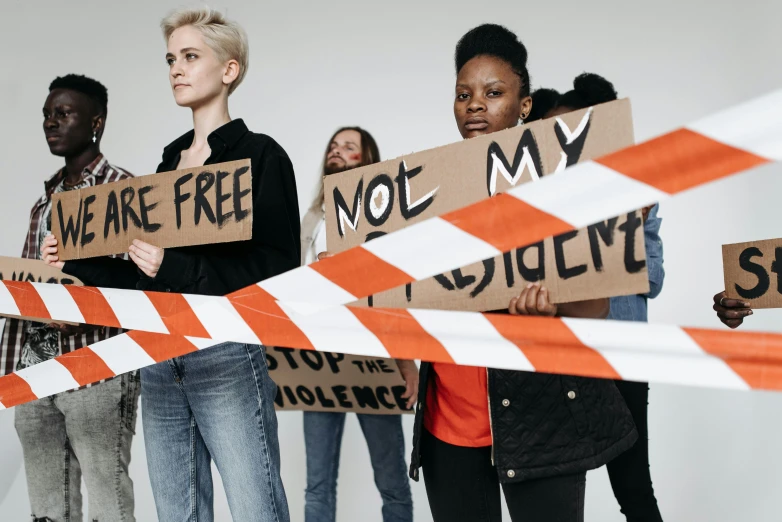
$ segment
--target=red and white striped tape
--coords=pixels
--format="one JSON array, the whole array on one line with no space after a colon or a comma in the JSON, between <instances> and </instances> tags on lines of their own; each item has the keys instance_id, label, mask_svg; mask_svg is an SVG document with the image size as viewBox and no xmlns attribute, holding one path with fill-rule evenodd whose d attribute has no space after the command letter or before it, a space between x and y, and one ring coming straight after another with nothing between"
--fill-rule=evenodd
<instances>
[{"instance_id":1,"label":"red and white striped tape","mask_svg":"<svg viewBox=\"0 0 782 522\"><path fill-rule=\"evenodd\" d=\"M596 160L583 163L533 184L525 184L500 195L382 237L318 263L287 272L224 297L170 294L4 281L0 286L0 314L113 326L148 332L224 340L230 339L272 345L364 354L361 336L346 344L351 329L315 328L307 321L323 320L355 322L358 311L338 306L364 297L475 262L648 205L684 191L782 158L782 91L778 91L700 121L688 127ZM416 345L410 345L407 358L430 360ZM491 358L474 364L493 366Z\"/></svg>"},{"instance_id":2,"label":"red and white striped tape","mask_svg":"<svg viewBox=\"0 0 782 522\"><path fill-rule=\"evenodd\" d=\"M292 311L290 321L307 335L315 349L361 355L423 360L518 370L742 390L758 389L782 390L782 334L732 332L640 323L562 318L520 317L506 315L430 310L375 309L336 307L316 314L302 315ZM0 378L0 408L7 408L68 390L215 345L222 341L257 342L238 331L216 340L185 336L133 331ZM272 332L269 345L286 346L286 336L281 332Z\"/></svg>"}]
</instances>

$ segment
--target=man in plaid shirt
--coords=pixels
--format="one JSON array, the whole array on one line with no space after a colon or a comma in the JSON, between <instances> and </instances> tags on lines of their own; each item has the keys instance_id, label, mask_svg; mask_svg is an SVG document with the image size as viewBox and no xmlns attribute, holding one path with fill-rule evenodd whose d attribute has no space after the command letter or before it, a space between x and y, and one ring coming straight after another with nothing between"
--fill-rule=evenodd
<instances>
[{"instance_id":1,"label":"man in plaid shirt","mask_svg":"<svg viewBox=\"0 0 782 522\"><path fill-rule=\"evenodd\" d=\"M89 520L112 521L134 521L133 485L128 473L128 468L140 387L138 373L134 372L98 384L18 406L15 411L15 425L22 445L33 521L82 520L81 480L83 475L89 496ZM51 228L52 194L112 182L131 177L129 173L108 163L99 150L107 113L107 90L101 83L83 76L68 75L52 81L43 111L43 128L51 153L65 158L65 166L44 184L45 193L32 207L29 230L21 257L41 259L41 244ZM0 375L17 371L119 334L120 329L87 325L71 326L7 319L0 348Z\"/></svg>"}]
</instances>

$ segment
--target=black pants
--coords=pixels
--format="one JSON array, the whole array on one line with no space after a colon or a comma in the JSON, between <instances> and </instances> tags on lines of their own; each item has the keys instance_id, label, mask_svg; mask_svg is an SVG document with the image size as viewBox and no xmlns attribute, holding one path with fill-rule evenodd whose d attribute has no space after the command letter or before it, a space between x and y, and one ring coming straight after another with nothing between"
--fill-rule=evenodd
<instances>
[{"instance_id":1,"label":"black pants","mask_svg":"<svg viewBox=\"0 0 782 522\"><path fill-rule=\"evenodd\" d=\"M637 428L639 438L633 447L608 463L607 468L613 491L623 513L628 522L663 522L653 490L649 467L647 410L648 406L648 383L616 381L616 386L625 400Z\"/></svg>"},{"instance_id":2,"label":"black pants","mask_svg":"<svg viewBox=\"0 0 782 522\"><path fill-rule=\"evenodd\" d=\"M426 490L434 522L501 522L502 518L499 480L496 468L491 465L491 448L471 448L455 446L439 440L424 429L421 444L422 467ZM502 484L503 493L513 522L584 522L585 472L579 474Z\"/></svg>"}]
</instances>

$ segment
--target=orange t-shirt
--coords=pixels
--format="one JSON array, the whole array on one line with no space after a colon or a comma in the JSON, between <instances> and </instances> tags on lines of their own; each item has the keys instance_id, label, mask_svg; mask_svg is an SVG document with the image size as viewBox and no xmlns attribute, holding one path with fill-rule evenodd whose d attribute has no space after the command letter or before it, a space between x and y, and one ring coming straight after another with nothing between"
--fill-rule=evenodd
<instances>
[{"instance_id":1,"label":"orange t-shirt","mask_svg":"<svg viewBox=\"0 0 782 522\"><path fill-rule=\"evenodd\" d=\"M489 414L487 372L486 368L465 366L443 363L432 363L433 374L427 387L426 408L424 414L424 427L439 440L456 446L473 447L491 446L492 442Z\"/></svg>"}]
</instances>

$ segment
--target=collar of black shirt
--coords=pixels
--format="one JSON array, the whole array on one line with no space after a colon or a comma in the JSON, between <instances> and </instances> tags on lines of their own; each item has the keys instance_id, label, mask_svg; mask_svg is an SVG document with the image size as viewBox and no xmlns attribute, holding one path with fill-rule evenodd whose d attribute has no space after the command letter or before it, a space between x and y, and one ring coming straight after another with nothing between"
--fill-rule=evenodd
<instances>
[{"instance_id":1,"label":"collar of black shirt","mask_svg":"<svg viewBox=\"0 0 782 522\"><path fill-rule=\"evenodd\" d=\"M224 151L232 149L249 130L242 119L235 119L225 124L212 132L207 138L212 153L207 163L211 163L215 159L219 158ZM194 136L194 130L191 130L174 141L164 148L163 156L162 160L163 164L170 165L174 159L179 157L181 152L189 148L192 144Z\"/></svg>"}]
</instances>

